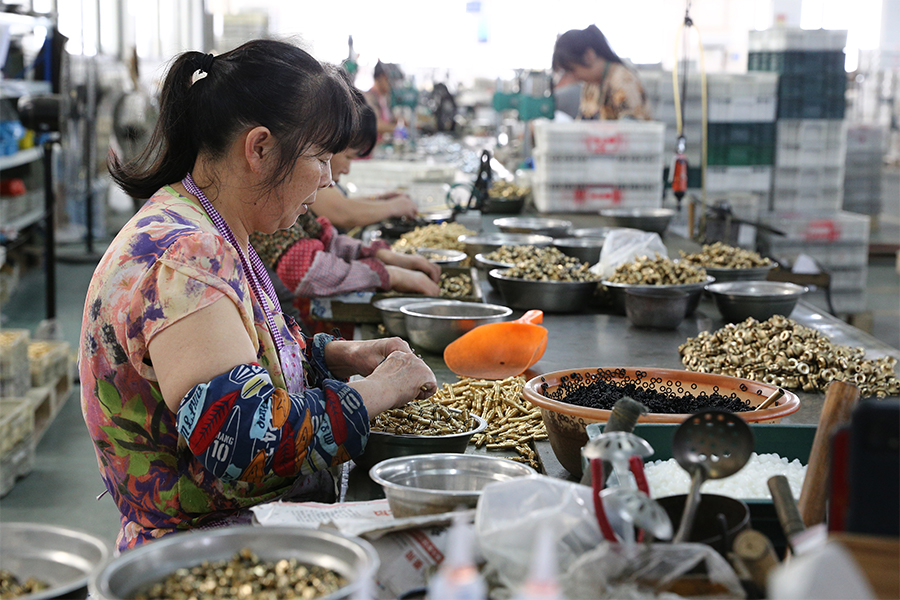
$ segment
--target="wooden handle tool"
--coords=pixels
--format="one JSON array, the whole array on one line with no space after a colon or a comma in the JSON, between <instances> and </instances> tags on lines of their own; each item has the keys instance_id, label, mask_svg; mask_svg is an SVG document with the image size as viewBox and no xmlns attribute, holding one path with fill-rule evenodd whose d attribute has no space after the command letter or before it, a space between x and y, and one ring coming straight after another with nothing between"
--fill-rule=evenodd
<instances>
[{"instance_id":1,"label":"wooden handle tool","mask_svg":"<svg viewBox=\"0 0 900 600\"><path fill-rule=\"evenodd\" d=\"M824 402L817 429L811 449L806 475L804 479L799 500L799 511L805 525L809 527L824 522L826 513L826 501L828 494L827 484L830 461L830 443L835 430L841 425L850 421L853 410L860 396L860 389L852 384L835 380L830 383L827 389Z\"/></svg>"},{"instance_id":2,"label":"wooden handle tool","mask_svg":"<svg viewBox=\"0 0 900 600\"><path fill-rule=\"evenodd\" d=\"M752 529L745 529L736 536L733 545L733 552L745 567L755 585L762 591L766 590L768 572L779 563L772 543L763 533Z\"/></svg>"}]
</instances>

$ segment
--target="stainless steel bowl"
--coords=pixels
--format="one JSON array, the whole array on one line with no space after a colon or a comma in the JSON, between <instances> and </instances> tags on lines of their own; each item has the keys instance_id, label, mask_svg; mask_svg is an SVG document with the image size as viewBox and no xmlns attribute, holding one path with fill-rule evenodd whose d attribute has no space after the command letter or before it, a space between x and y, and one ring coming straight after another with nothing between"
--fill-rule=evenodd
<instances>
[{"instance_id":1,"label":"stainless steel bowl","mask_svg":"<svg viewBox=\"0 0 900 600\"><path fill-rule=\"evenodd\" d=\"M686 316L690 316L696 309L699 303L704 288L715 281L715 277L708 276L704 282L686 284L670 285L642 285L613 283L607 280L602 281L601 284L606 287L612 298L614 307L621 313L625 313L625 289L650 290L670 289L684 291L689 295Z\"/></svg>"},{"instance_id":2,"label":"stainless steel bowl","mask_svg":"<svg viewBox=\"0 0 900 600\"><path fill-rule=\"evenodd\" d=\"M509 277L503 274L506 269L494 269L488 272L489 281L493 278L493 282L503 298L505 303L512 308L527 310L536 309L548 312L565 313L578 312L585 309L597 289L598 283L594 282L536 281Z\"/></svg>"},{"instance_id":3,"label":"stainless steel bowl","mask_svg":"<svg viewBox=\"0 0 900 600\"><path fill-rule=\"evenodd\" d=\"M493 269L504 269L513 267L515 265L486 259L484 254L480 253L475 255L474 259L477 266L489 273ZM497 288L495 279L488 277L488 281L491 287L496 290Z\"/></svg>"},{"instance_id":4,"label":"stainless steel bowl","mask_svg":"<svg viewBox=\"0 0 900 600\"><path fill-rule=\"evenodd\" d=\"M449 267L456 266L460 266L467 257L467 253L457 250L433 248L427 248L419 247L416 252L421 256L436 264Z\"/></svg>"},{"instance_id":5,"label":"stainless steel bowl","mask_svg":"<svg viewBox=\"0 0 900 600\"><path fill-rule=\"evenodd\" d=\"M752 281L766 280L768 273L778 265L772 264L767 266L746 268L728 268L704 267L708 275L715 277L717 283L721 283L735 281L754 280Z\"/></svg>"},{"instance_id":6,"label":"stainless steel bowl","mask_svg":"<svg viewBox=\"0 0 900 600\"><path fill-rule=\"evenodd\" d=\"M508 307L496 305L452 300L431 300L406 305L399 308L404 315L409 340L414 347L434 353L442 353L445 347L465 333L482 324L500 322L513 313Z\"/></svg>"},{"instance_id":7,"label":"stainless steel bowl","mask_svg":"<svg viewBox=\"0 0 900 600\"><path fill-rule=\"evenodd\" d=\"M469 442L474 435L483 431L487 426L487 422L477 415L469 414L477 423L475 428L466 432L435 436L404 434L394 434L371 430L364 453L353 460L359 466L367 469L384 460L397 457L436 453L464 453ZM447 409L458 414L462 411Z\"/></svg>"},{"instance_id":8,"label":"stainless steel bowl","mask_svg":"<svg viewBox=\"0 0 900 600\"><path fill-rule=\"evenodd\" d=\"M400 310L402 306L413 303L421 302L425 299L421 296L415 297L398 297L386 297L375 301L371 304L380 312L384 326L391 335L408 339L408 333L406 328L405 317Z\"/></svg>"},{"instance_id":9,"label":"stainless steel bowl","mask_svg":"<svg viewBox=\"0 0 900 600\"><path fill-rule=\"evenodd\" d=\"M592 228L583 228L573 229L571 232L571 236L577 238L592 238L605 239L610 232L616 228L608 227L594 227Z\"/></svg>"},{"instance_id":10,"label":"stainless steel bowl","mask_svg":"<svg viewBox=\"0 0 900 600\"><path fill-rule=\"evenodd\" d=\"M734 281L722 283L715 283L706 287L713 297L718 308L724 319L729 322L742 322L750 316L759 321L764 321L775 315L790 316L800 297L808 291L807 287L787 282L757 281Z\"/></svg>"},{"instance_id":11,"label":"stainless steel bowl","mask_svg":"<svg viewBox=\"0 0 900 600\"><path fill-rule=\"evenodd\" d=\"M394 516L401 517L449 512L460 506L472 507L476 505L482 489L489 483L537 474L531 467L507 459L473 454L440 453L394 458L383 461L371 468L369 472L371 479L382 486Z\"/></svg>"},{"instance_id":12,"label":"stainless steel bowl","mask_svg":"<svg viewBox=\"0 0 900 600\"><path fill-rule=\"evenodd\" d=\"M537 247L542 247L549 246L553 241L551 237L543 235L520 234L504 233L491 233L487 234L470 236L460 236L458 241L464 244L467 254L474 257L477 253L486 254L498 249L503 246L510 246L531 245Z\"/></svg>"},{"instance_id":13,"label":"stainless steel bowl","mask_svg":"<svg viewBox=\"0 0 900 600\"><path fill-rule=\"evenodd\" d=\"M625 289L625 309L628 320L637 327L668 329L676 329L686 316L690 295L683 290L671 289Z\"/></svg>"},{"instance_id":14,"label":"stainless steel bowl","mask_svg":"<svg viewBox=\"0 0 900 600\"><path fill-rule=\"evenodd\" d=\"M40 592L21 597L28 600L43 600L53 598L83 598L87 597L89 577L109 558L110 548L103 540L84 532L59 526L22 522L8 522L0 524L0 565L22 582L32 577L47 583L49 588Z\"/></svg>"},{"instance_id":15,"label":"stainless steel bowl","mask_svg":"<svg viewBox=\"0 0 900 600\"><path fill-rule=\"evenodd\" d=\"M572 226L571 221L556 219L529 217L506 217L493 220L493 224L504 233L514 233L544 235L552 237L563 237L568 236Z\"/></svg>"},{"instance_id":16,"label":"stainless steel bowl","mask_svg":"<svg viewBox=\"0 0 900 600\"><path fill-rule=\"evenodd\" d=\"M654 208L617 208L615 209L604 209L599 212L600 216L609 226L631 228L654 232L663 235L675 213L674 209Z\"/></svg>"},{"instance_id":17,"label":"stainless steel bowl","mask_svg":"<svg viewBox=\"0 0 900 600\"><path fill-rule=\"evenodd\" d=\"M598 263L604 242L604 238L584 237L572 237L570 238L560 238L554 239L553 245L566 255L576 258L591 265Z\"/></svg>"},{"instance_id":18,"label":"stainless steel bowl","mask_svg":"<svg viewBox=\"0 0 900 600\"><path fill-rule=\"evenodd\" d=\"M300 562L333 570L349 580L349 584L336 592L320 599L333 600L352 597L373 578L380 564L379 557L373 546L365 540L344 535L334 531L293 527L281 528L244 525L174 534L122 554L107 563L91 577L89 589L93 598L100 600L132 598L139 589L165 578L179 568L189 568L207 561L229 560L243 548L248 548L262 560L269 561L294 558Z\"/></svg>"}]
</instances>

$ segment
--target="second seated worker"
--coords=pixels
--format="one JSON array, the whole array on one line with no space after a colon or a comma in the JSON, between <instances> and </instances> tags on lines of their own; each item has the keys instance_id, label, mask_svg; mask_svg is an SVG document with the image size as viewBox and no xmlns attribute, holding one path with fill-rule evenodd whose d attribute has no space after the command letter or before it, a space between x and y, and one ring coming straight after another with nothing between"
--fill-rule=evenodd
<instances>
[{"instance_id":1,"label":"second seated worker","mask_svg":"<svg viewBox=\"0 0 900 600\"><path fill-rule=\"evenodd\" d=\"M644 120L651 119L647 96L638 76L612 49L603 33L593 24L585 29L568 31L557 38L552 59L552 70L557 71L568 71L577 79L584 82L579 110L579 119L617 119L630 118Z\"/></svg>"}]
</instances>

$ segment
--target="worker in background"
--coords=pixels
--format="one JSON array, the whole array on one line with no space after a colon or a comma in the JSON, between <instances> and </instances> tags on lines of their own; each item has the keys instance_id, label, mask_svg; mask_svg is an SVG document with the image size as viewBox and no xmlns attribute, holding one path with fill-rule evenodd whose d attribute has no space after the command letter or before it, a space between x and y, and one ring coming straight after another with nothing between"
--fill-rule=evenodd
<instances>
[{"instance_id":1,"label":"worker in background","mask_svg":"<svg viewBox=\"0 0 900 600\"><path fill-rule=\"evenodd\" d=\"M593 24L585 29L568 31L557 38L552 59L553 71L563 70L568 71L577 79L585 83L580 102L579 115L580 119L616 119L629 118L651 120L646 94L637 74L625 65L623 61L611 48L604 34Z\"/></svg>"},{"instance_id":2,"label":"worker in background","mask_svg":"<svg viewBox=\"0 0 900 600\"><path fill-rule=\"evenodd\" d=\"M577 119L579 115L581 97L585 83L579 80L569 71L564 70L555 74L555 82L553 92L555 107L557 113L561 112L573 119ZM560 118L558 114L556 118Z\"/></svg>"},{"instance_id":3,"label":"worker in background","mask_svg":"<svg viewBox=\"0 0 900 600\"><path fill-rule=\"evenodd\" d=\"M414 219L418 213L418 207L415 201L406 194L398 191L390 191L375 196L349 197L346 191L340 184L340 175L349 174L352 160L369 157L378 140L376 113L363 100L360 110L359 130L351 145L343 151L334 154L331 160L332 177L335 185L318 191L315 205L310 209L319 217L326 217L338 230L345 231L358 227L364 227L392 218L405 218Z\"/></svg>"},{"instance_id":4,"label":"worker in background","mask_svg":"<svg viewBox=\"0 0 900 600\"><path fill-rule=\"evenodd\" d=\"M379 59L373 71L374 82L372 88L365 93L365 99L375 112L377 119L377 130L380 137L391 137L397 123L391 108L391 94L392 88L388 72L383 63Z\"/></svg>"}]
</instances>

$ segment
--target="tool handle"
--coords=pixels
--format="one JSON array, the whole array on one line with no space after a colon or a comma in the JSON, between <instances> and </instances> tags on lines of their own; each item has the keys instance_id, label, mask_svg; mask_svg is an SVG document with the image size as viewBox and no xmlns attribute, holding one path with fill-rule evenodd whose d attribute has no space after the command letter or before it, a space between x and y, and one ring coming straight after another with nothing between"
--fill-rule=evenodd
<instances>
[{"instance_id":1,"label":"tool handle","mask_svg":"<svg viewBox=\"0 0 900 600\"><path fill-rule=\"evenodd\" d=\"M543 311L535 309L527 311L521 318L515 320L515 322L525 323L532 324L541 324L543 319Z\"/></svg>"},{"instance_id":2,"label":"tool handle","mask_svg":"<svg viewBox=\"0 0 900 600\"><path fill-rule=\"evenodd\" d=\"M816 433L813 440L806 475L804 479L799 500L799 511L803 521L807 527L821 523L825 520L827 496L828 492L826 484L830 462L830 439L839 426L850 421L854 407L860 396L860 390L856 386L842 381L834 380L828 385Z\"/></svg>"},{"instance_id":3,"label":"tool handle","mask_svg":"<svg viewBox=\"0 0 900 600\"><path fill-rule=\"evenodd\" d=\"M793 536L805 530L805 526L795 501L787 478L783 475L776 475L769 478L767 482L779 522L789 543Z\"/></svg>"},{"instance_id":4,"label":"tool handle","mask_svg":"<svg viewBox=\"0 0 900 600\"><path fill-rule=\"evenodd\" d=\"M772 543L765 535L756 530L747 529L740 532L736 537L733 544L733 552L739 557L749 573L752 580L760 590L766 591L768 572L779 563Z\"/></svg>"}]
</instances>

